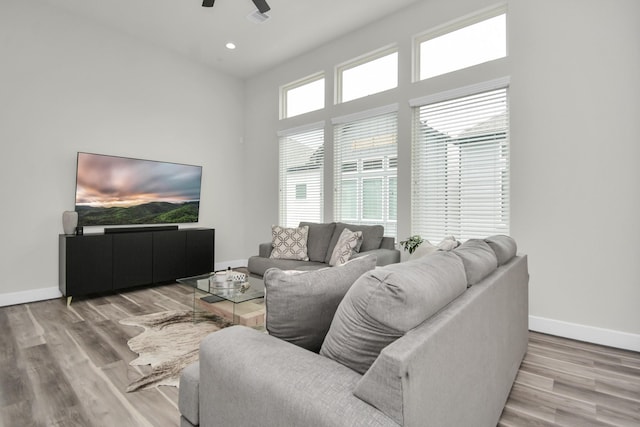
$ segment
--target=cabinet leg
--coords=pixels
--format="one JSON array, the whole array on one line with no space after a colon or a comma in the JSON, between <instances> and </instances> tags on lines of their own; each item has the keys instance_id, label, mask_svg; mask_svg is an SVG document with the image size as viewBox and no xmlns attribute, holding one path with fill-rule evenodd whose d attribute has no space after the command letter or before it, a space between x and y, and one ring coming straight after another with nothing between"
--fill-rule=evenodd
<instances>
[{"instance_id":1,"label":"cabinet leg","mask_svg":"<svg viewBox=\"0 0 640 427\"><path fill-rule=\"evenodd\" d=\"M70 307L72 300L72 296L68 296L67 299L67 307Z\"/></svg>"}]
</instances>

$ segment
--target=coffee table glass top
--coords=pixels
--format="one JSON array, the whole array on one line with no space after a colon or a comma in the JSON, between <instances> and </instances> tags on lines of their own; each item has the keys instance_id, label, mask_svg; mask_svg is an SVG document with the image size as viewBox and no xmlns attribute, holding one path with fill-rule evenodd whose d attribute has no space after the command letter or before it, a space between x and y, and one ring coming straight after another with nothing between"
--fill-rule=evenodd
<instances>
[{"instance_id":1,"label":"coffee table glass top","mask_svg":"<svg viewBox=\"0 0 640 427\"><path fill-rule=\"evenodd\" d=\"M251 277L247 277L247 282L232 281L218 282L212 281L213 273L209 273L201 275L177 279L177 282L188 285L194 288L194 293L197 289L209 294L214 298L207 297L201 298L205 301L210 302L215 302L225 300L230 301L236 304L264 297L264 283L262 279Z\"/></svg>"}]
</instances>

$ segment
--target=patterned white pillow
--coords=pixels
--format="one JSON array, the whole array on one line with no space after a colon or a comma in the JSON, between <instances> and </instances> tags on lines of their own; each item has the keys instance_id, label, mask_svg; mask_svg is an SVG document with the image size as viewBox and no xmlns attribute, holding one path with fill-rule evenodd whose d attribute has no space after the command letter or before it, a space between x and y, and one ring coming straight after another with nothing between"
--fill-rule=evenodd
<instances>
[{"instance_id":1,"label":"patterned white pillow","mask_svg":"<svg viewBox=\"0 0 640 427\"><path fill-rule=\"evenodd\" d=\"M303 226L295 228L286 228L274 225L272 228L272 251L269 258L286 259L308 261L309 259L307 254L308 226Z\"/></svg>"},{"instance_id":2,"label":"patterned white pillow","mask_svg":"<svg viewBox=\"0 0 640 427\"><path fill-rule=\"evenodd\" d=\"M346 228L344 228L332 253L329 265L332 266L337 266L346 263L350 259L352 254L360 241L362 243L362 231L353 232Z\"/></svg>"}]
</instances>

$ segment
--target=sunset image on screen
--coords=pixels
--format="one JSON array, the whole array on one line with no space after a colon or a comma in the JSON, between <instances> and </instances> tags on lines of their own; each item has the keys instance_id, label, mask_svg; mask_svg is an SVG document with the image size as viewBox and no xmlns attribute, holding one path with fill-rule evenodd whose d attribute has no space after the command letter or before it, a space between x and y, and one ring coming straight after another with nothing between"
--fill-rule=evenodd
<instances>
[{"instance_id":1,"label":"sunset image on screen","mask_svg":"<svg viewBox=\"0 0 640 427\"><path fill-rule=\"evenodd\" d=\"M200 196L201 174L201 167L189 165L100 155L79 152L78 158L76 193L76 210L79 214L79 224L84 225L165 223L197 222Z\"/></svg>"}]
</instances>

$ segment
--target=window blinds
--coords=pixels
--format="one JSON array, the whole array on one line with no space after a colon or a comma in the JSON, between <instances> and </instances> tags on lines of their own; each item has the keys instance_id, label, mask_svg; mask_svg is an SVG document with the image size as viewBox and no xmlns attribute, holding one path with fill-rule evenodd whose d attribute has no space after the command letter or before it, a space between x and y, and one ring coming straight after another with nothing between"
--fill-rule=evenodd
<instances>
[{"instance_id":1,"label":"window blinds","mask_svg":"<svg viewBox=\"0 0 640 427\"><path fill-rule=\"evenodd\" d=\"M438 242L447 235L452 235L459 239L465 239L509 233L509 134L507 88L503 88L415 107L412 152L412 234L418 234L434 243Z\"/></svg>"},{"instance_id":2,"label":"window blinds","mask_svg":"<svg viewBox=\"0 0 640 427\"><path fill-rule=\"evenodd\" d=\"M356 224L382 224L385 228L385 235L396 236L397 232L397 105L360 115L334 119L334 185L335 189L334 200L334 216L336 220Z\"/></svg>"},{"instance_id":3,"label":"window blinds","mask_svg":"<svg viewBox=\"0 0 640 427\"><path fill-rule=\"evenodd\" d=\"M279 225L287 227L297 227L300 221L322 222L323 218L324 131L324 123L302 130L287 131L279 133Z\"/></svg>"}]
</instances>

